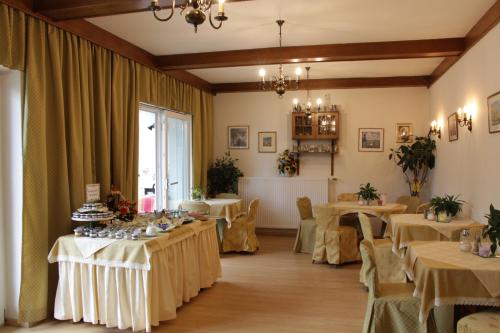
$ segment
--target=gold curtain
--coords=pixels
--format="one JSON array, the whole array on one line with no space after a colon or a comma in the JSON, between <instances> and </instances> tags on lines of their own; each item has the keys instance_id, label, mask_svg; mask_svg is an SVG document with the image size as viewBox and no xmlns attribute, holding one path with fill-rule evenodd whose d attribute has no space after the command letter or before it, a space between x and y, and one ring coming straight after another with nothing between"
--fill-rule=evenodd
<instances>
[{"instance_id":1,"label":"gold curtain","mask_svg":"<svg viewBox=\"0 0 500 333\"><path fill-rule=\"evenodd\" d=\"M85 183L100 182L103 195L108 193L110 184L117 185L126 197L136 200L138 176L138 113L139 101L193 114L193 164L195 184L206 185L206 169L211 159L213 99L211 95L176 80L158 71L146 67L53 26L0 3L0 65L24 71L23 182L23 229L19 321L31 323L45 319L52 308L57 280L56 266L48 267L47 254L56 238L71 231L70 213L85 201Z\"/></svg>"}]
</instances>

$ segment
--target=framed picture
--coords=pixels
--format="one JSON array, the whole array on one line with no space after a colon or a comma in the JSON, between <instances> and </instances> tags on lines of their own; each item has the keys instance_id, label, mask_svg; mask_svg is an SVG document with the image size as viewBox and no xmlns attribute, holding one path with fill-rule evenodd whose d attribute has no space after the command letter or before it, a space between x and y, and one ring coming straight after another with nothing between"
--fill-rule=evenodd
<instances>
[{"instance_id":1,"label":"framed picture","mask_svg":"<svg viewBox=\"0 0 500 333\"><path fill-rule=\"evenodd\" d=\"M458 118L457 113L452 113L448 118L448 126L449 142L458 140Z\"/></svg>"},{"instance_id":2,"label":"framed picture","mask_svg":"<svg viewBox=\"0 0 500 333\"><path fill-rule=\"evenodd\" d=\"M488 97L488 111L489 131L491 133L495 133L500 132L500 91L495 94Z\"/></svg>"},{"instance_id":3,"label":"framed picture","mask_svg":"<svg viewBox=\"0 0 500 333\"><path fill-rule=\"evenodd\" d=\"M258 152L261 153L276 153L277 151L277 132L258 132Z\"/></svg>"},{"instance_id":4,"label":"framed picture","mask_svg":"<svg viewBox=\"0 0 500 333\"><path fill-rule=\"evenodd\" d=\"M228 149L249 149L249 126L228 126Z\"/></svg>"},{"instance_id":5,"label":"framed picture","mask_svg":"<svg viewBox=\"0 0 500 333\"><path fill-rule=\"evenodd\" d=\"M384 152L384 128L359 128L358 147L358 152Z\"/></svg>"},{"instance_id":6,"label":"framed picture","mask_svg":"<svg viewBox=\"0 0 500 333\"><path fill-rule=\"evenodd\" d=\"M396 142L399 143L412 143L413 141L413 125L410 123L397 123L396 126L396 136L397 134Z\"/></svg>"}]
</instances>

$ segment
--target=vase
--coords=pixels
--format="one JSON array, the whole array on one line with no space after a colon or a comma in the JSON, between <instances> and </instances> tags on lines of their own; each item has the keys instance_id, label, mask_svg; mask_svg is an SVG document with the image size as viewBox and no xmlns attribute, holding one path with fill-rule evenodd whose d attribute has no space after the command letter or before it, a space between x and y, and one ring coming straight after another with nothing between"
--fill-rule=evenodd
<instances>
[{"instance_id":1,"label":"vase","mask_svg":"<svg viewBox=\"0 0 500 333\"><path fill-rule=\"evenodd\" d=\"M437 222L446 223L447 223L451 222L452 218L452 216L446 212L439 212L437 215Z\"/></svg>"}]
</instances>

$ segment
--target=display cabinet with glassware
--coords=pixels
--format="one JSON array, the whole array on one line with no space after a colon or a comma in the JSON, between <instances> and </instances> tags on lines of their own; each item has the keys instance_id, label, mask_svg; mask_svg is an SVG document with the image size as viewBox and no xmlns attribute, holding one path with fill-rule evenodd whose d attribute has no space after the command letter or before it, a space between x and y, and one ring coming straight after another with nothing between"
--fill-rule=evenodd
<instances>
[{"instance_id":1,"label":"display cabinet with glassware","mask_svg":"<svg viewBox=\"0 0 500 333\"><path fill-rule=\"evenodd\" d=\"M334 157L337 147L337 141L339 137L340 124L339 111L329 111L327 112L292 112L292 139L297 141L293 148L294 153L300 158L300 155L304 153L330 154L331 160L331 175L334 176ZM303 140L314 141L314 143L304 143ZM298 176L300 173L300 162L297 171ZM327 139L329 144L324 143Z\"/></svg>"}]
</instances>

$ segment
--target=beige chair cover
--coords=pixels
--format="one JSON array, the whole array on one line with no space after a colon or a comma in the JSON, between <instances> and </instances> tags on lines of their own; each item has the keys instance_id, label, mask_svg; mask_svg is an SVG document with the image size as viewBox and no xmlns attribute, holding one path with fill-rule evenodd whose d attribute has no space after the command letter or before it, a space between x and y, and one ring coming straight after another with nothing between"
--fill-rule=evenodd
<instances>
[{"instance_id":1,"label":"beige chair cover","mask_svg":"<svg viewBox=\"0 0 500 333\"><path fill-rule=\"evenodd\" d=\"M427 210L429 209L431 205L430 202L428 202L422 204L417 207L416 214L422 214Z\"/></svg>"},{"instance_id":2,"label":"beige chair cover","mask_svg":"<svg viewBox=\"0 0 500 333\"><path fill-rule=\"evenodd\" d=\"M314 250L314 246L316 237L316 221L313 216L311 201L308 197L299 197L296 202L300 217L300 223L298 227L295 244L294 245L294 253L305 253L312 254Z\"/></svg>"},{"instance_id":3,"label":"beige chair cover","mask_svg":"<svg viewBox=\"0 0 500 333\"><path fill-rule=\"evenodd\" d=\"M343 193L339 195L338 194L337 200L340 201L351 201L355 202L359 200L359 195L356 193Z\"/></svg>"},{"instance_id":4,"label":"beige chair cover","mask_svg":"<svg viewBox=\"0 0 500 333\"><path fill-rule=\"evenodd\" d=\"M457 324L457 333L496 333L500 332L500 312L492 312L488 311L486 312L481 312L472 314L465 317L459 320Z\"/></svg>"},{"instance_id":5,"label":"beige chair cover","mask_svg":"<svg viewBox=\"0 0 500 333\"><path fill-rule=\"evenodd\" d=\"M190 212L196 212L205 214L209 214L210 210L210 206L204 202L200 201L183 201L181 205L183 209L185 209L189 211Z\"/></svg>"},{"instance_id":6,"label":"beige chair cover","mask_svg":"<svg viewBox=\"0 0 500 333\"><path fill-rule=\"evenodd\" d=\"M253 253L257 251L259 247L259 243L255 231L256 216L259 203L259 199L254 199L249 203L248 213L233 221L229 229L228 223L224 225L224 237L222 241L222 250L224 253L229 252L246 252Z\"/></svg>"},{"instance_id":7,"label":"beige chair cover","mask_svg":"<svg viewBox=\"0 0 500 333\"><path fill-rule=\"evenodd\" d=\"M240 198L238 194L234 193L220 193L216 195L215 198L222 199L236 199Z\"/></svg>"},{"instance_id":8,"label":"beige chair cover","mask_svg":"<svg viewBox=\"0 0 500 333\"><path fill-rule=\"evenodd\" d=\"M417 208L421 205L421 201L419 197L413 196L401 196L395 201L398 203L406 205L407 207L406 211L403 213L409 214L413 214L417 212Z\"/></svg>"},{"instance_id":9,"label":"beige chair cover","mask_svg":"<svg viewBox=\"0 0 500 333\"><path fill-rule=\"evenodd\" d=\"M381 283L404 283L406 280L406 276L402 268L402 262L398 256L392 252L392 241L389 239L374 239L370 220L368 216L362 212L358 214L362 230L364 239L370 242L373 246L378 265L378 278ZM366 278L367 272L367 268L363 262L360 273L360 282L363 283L367 286L367 282Z\"/></svg>"},{"instance_id":10,"label":"beige chair cover","mask_svg":"<svg viewBox=\"0 0 500 333\"><path fill-rule=\"evenodd\" d=\"M312 258L314 263L322 263L327 262L330 264L339 264L356 261L360 259L357 243L357 234L356 229L348 226L339 226L339 210L329 207L314 207L314 213L317 223L315 244Z\"/></svg>"},{"instance_id":11,"label":"beige chair cover","mask_svg":"<svg viewBox=\"0 0 500 333\"><path fill-rule=\"evenodd\" d=\"M472 206L468 203L464 202L461 207L462 209L456 216L457 219L470 219L472 214Z\"/></svg>"},{"instance_id":12,"label":"beige chair cover","mask_svg":"<svg viewBox=\"0 0 500 333\"><path fill-rule=\"evenodd\" d=\"M368 302L363 329L363 333L405 333L436 332L443 333L452 331L453 325L453 306L442 307L432 315L426 323L420 323L419 318L420 300L412 296L413 295L414 285L410 283L397 283L383 284L378 281L377 262L372 243L367 240L363 240L360 245L360 250L363 264L366 268L366 276L369 293Z\"/></svg>"}]
</instances>

